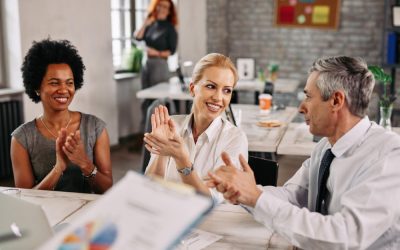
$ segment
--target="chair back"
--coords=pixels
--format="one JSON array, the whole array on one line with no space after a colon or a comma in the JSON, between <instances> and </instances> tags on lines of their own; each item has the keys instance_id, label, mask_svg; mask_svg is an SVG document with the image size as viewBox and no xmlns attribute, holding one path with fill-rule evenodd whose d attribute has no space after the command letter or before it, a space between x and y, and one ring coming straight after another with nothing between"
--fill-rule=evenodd
<instances>
[{"instance_id":1,"label":"chair back","mask_svg":"<svg viewBox=\"0 0 400 250\"><path fill-rule=\"evenodd\" d=\"M148 108L146 114L146 119L144 131L147 133L151 132L151 116L154 112L155 108L159 106L159 105L163 105L167 107L170 115L176 114L176 108L174 102L169 98L163 98L161 99L157 99L152 102ZM142 150L142 173L144 173L150 159L150 152L145 148L143 143Z\"/></svg>"},{"instance_id":2,"label":"chair back","mask_svg":"<svg viewBox=\"0 0 400 250\"><path fill-rule=\"evenodd\" d=\"M277 184L278 170L279 167L277 162L275 161L257 157L251 156L249 156L249 158L248 162L254 173L256 181L256 183L261 185L264 186L276 186Z\"/></svg>"},{"instance_id":3,"label":"chair back","mask_svg":"<svg viewBox=\"0 0 400 250\"><path fill-rule=\"evenodd\" d=\"M229 104L227 108L225 110L225 114L228 121L230 121L233 125L237 126L236 120L234 114L234 112L233 112L231 104Z\"/></svg>"}]
</instances>

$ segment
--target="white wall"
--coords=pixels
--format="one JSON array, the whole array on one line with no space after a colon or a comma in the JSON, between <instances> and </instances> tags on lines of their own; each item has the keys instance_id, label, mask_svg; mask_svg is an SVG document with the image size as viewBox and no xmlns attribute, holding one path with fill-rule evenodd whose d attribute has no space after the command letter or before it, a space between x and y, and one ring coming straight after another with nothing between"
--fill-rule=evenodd
<instances>
[{"instance_id":1,"label":"white wall","mask_svg":"<svg viewBox=\"0 0 400 250\"><path fill-rule=\"evenodd\" d=\"M20 21L18 7L18 1L1 1L2 13L2 27L5 35L4 38L4 59L5 63L4 72L6 82L8 87L15 89L23 89L22 78L21 74L19 70L21 66L22 61L21 48L20 25Z\"/></svg>"},{"instance_id":2,"label":"white wall","mask_svg":"<svg viewBox=\"0 0 400 250\"><path fill-rule=\"evenodd\" d=\"M76 94L70 109L93 114L104 120L107 124L111 145L118 144L118 132L117 91L116 83L113 77L111 27L110 6L110 0L70 0L66 1L58 0L15 0L7 2L18 2L18 9L19 15L19 27L13 27L13 32L7 34L16 33L20 35L20 42L14 39L14 51L20 49L20 55L16 54L10 55L16 63L10 64L12 68L8 72L10 85L15 88L23 86L20 76L21 55L25 55L34 40L38 41L50 36L53 39L66 39L71 41L77 48L84 61L86 68L83 87ZM28 121L41 114L42 110L41 104L34 104L26 95L24 101L25 121ZM6 22L11 22L9 26L13 25L11 19Z\"/></svg>"},{"instance_id":3,"label":"white wall","mask_svg":"<svg viewBox=\"0 0 400 250\"><path fill-rule=\"evenodd\" d=\"M118 89L117 91L118 101L119 137L122 138L141 132L140 129L140 123L142 118L141 109L141 101L136 97L136 93L140 90L141 86L140 78L141 77L137 76L132 78L126 78L117 80Z\"/></svg>"},{"instance_id":4,"label":"white wall","mask_svg":"<svg viewBox=\"0 0 400 250\"><path fill-rule=\"evenodd\" d=\"M206 28L207 24L206 19L207 15L206 8L207 0L179 0L178 3L179 27L178 25L179 42L178 46L179 56L181 62L187 61L191 61L195 63L207 53L207 35Z\"/></svg>"}]
</instances>

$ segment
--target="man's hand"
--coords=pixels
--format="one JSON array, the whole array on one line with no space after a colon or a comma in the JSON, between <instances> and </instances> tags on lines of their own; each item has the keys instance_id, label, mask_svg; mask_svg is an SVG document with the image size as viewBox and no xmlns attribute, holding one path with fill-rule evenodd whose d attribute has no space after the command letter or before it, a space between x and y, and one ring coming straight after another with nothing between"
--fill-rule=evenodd
<instances>
[{"instance_id":1,"label":"man's hand","mask_svg":"<svg viewBox=\"0 0 400 250\"><path fill-rule=\"evenodd\" d=\"M229 201L234 204L240 203L246 205L254 207L258 199L262 192L261 190L257 188L255 180L253 171L247 163L244 157L240 154L239 158L243 171L236 169L232 163L228 154L223 152L221 156L225 164L215 171L214 173L210 172L209 175L211 179L207 183L207 187L215 187L219 192L223 193L225 199Z\"/></svg>"}]
</instances>

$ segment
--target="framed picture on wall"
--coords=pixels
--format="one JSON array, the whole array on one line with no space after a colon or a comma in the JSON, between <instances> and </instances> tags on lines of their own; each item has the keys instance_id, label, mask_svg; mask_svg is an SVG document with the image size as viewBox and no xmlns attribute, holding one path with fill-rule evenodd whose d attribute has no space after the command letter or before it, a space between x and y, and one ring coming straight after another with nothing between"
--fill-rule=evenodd
<instances>
[{"instance_id":1,"label":"framed picture on wall","mask_svg":"<svg viewBox=\"0 0 400 250\"><path fill-rule=\"evenodd\" d=\"M238 58L237 61L237 67L239 78L240 79L245 80L249 80L254 79L255 71L255 60L252 58Z\"/></svg>"},{"instance_id":2,"label":"framed picture on wall","mask_svg":"<svg viewBox=\"0 0 400 250\"><path fill-rule=\"evenodd\" d=\"M393 22L393 26L395 26L399 27L400 25L400 6L393 6L392 10Z\"/></svg>"}]
</instances>

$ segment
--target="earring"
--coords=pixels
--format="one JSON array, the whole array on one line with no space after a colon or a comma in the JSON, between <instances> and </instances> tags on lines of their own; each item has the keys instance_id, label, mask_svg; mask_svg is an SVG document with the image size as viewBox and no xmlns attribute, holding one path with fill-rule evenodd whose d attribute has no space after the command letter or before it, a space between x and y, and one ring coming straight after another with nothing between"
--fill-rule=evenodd
<instances>
[{"instance_id":1,"label":"earring","mask_svg":"<svg viewBox=\"0 0 400 250\"><path fill-rule=\"evenodd\" d=\"M40 96L40 92L39 91L35 91L37 96Z\"/></svg>"}]
</instances>

